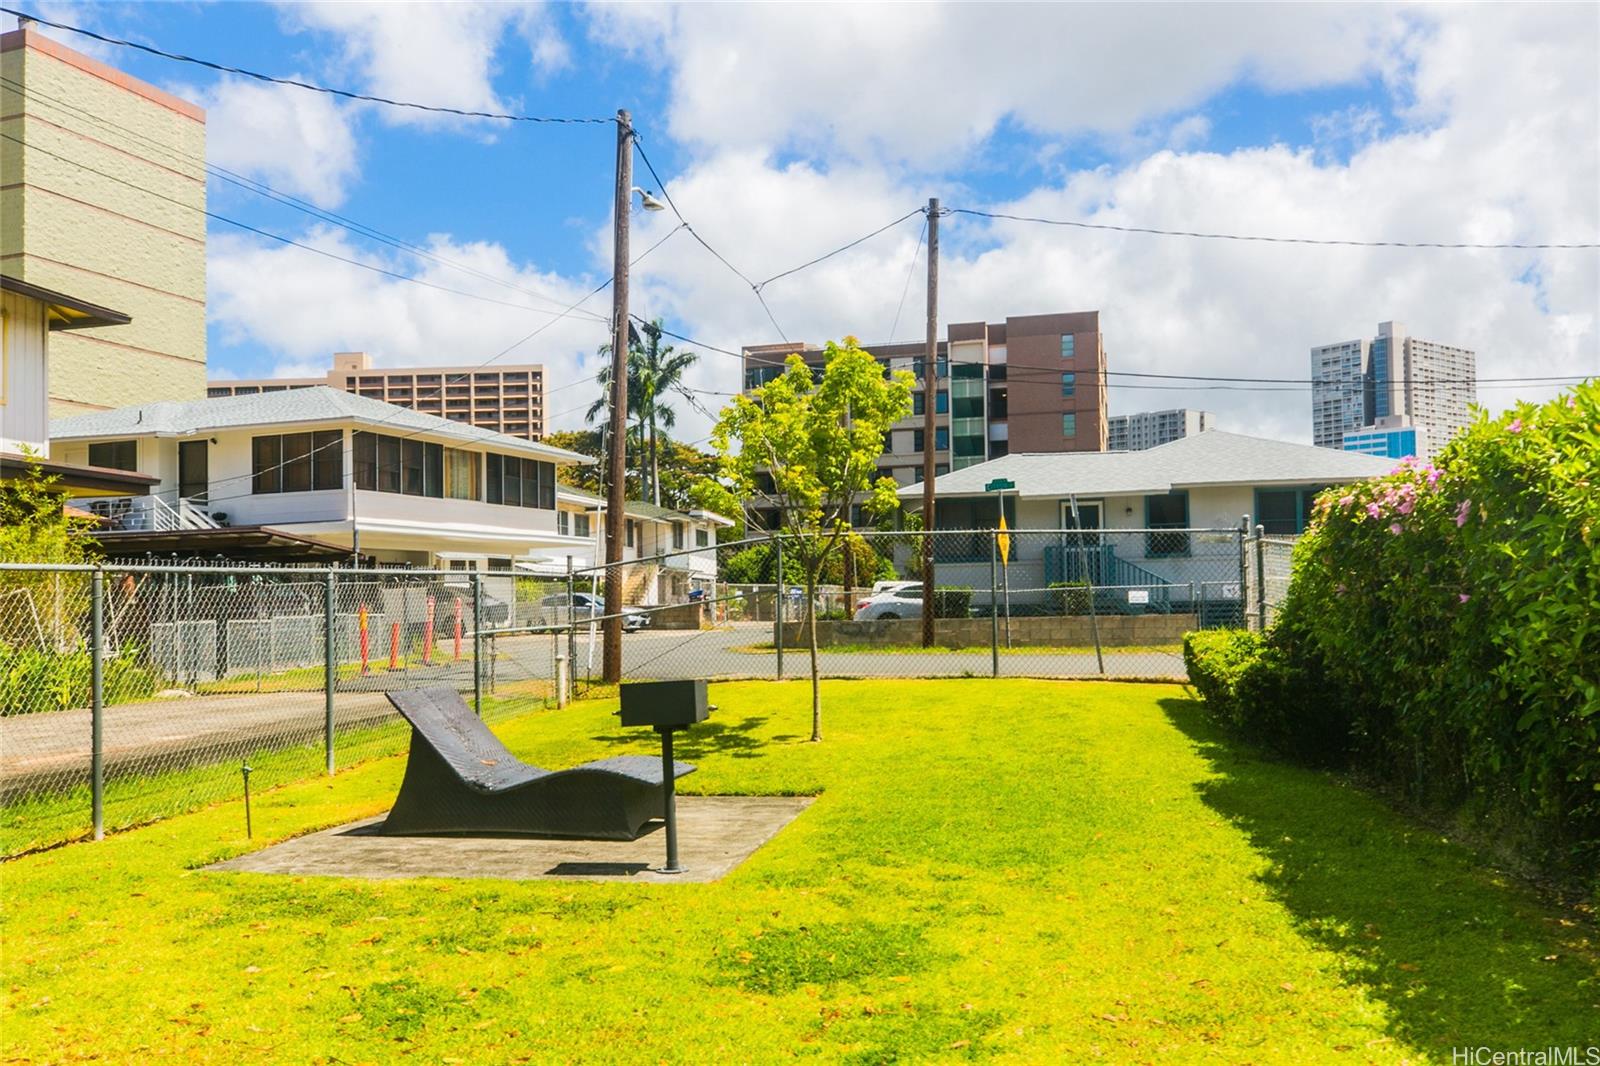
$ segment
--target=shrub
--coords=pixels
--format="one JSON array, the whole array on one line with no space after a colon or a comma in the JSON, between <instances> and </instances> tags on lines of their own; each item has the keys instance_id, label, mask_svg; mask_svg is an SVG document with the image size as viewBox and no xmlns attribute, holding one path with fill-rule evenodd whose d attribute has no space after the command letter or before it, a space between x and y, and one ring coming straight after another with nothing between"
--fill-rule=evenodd
<instances>
[{"instance_id":1,"label":"shrub","mask_svg":"<svg viewBox=\"0 0 1600 1066\"><path fill-rule=\"evenodd\" d=\"M1053 582L1048 586L1051 591L1051 601L1055 609L1054 613L1065 615L1079 615L1089 613L1090 603L1090 592L1087 580L1078 580L1070 582Z\"/></svg>"},{"instance_id":2,"label":"shrub","mask_svg":"<svg viewBox=\"0 0 1600 1066\"><path fill-rule=\"evenodd\" d=\"M91 661L87 647L79 647L65 652L0 644L0 715L13 715L87 707L91 702ZM148 698L158 690L158 679L155 673L138 662L138 648L126 644L117 652L106 657L102 665L102 683L105 702L110 704Z\"/></svg>"},{"instance_id":3,"label":"shrub","mask_svg":"<svg viewBox=\"0 0 1600 1066\"><path fill-rule=\"evenodd\" d=\"M970 616L973 589L969 586L936 586L934 592L933 608L935 618L966 618Z\"/></svg>"},{"instance_id":4,"label":"shrub","mask_svg":"<svg viewBox=\"0 0 1600 1066\"><path fill-rule=\"evenodd\" d=\"M1299 652L1288 628L1280 626L1265 638L1257 633L1235 629L1190 632L1184 637L1184 657L1190 680L1201 696L1211 717L1225 728L1249 740L1311 765L1339 765L1347 759L1351 723L1347 703L1329 690L1320 662Z\"/></svg>"},{"instance_id":5,"label":"shrub","mask_svg":"<svg viewBox=\"0 0 1600 1066\"><path fill-rule=\"evenodd\" d=\"M1311 526L1296 548L1293 578L1272 642L1295 669L1322 670L1329 695L1290 711L1307 728L1333 699L1348 713L1350 754L1357 766L1417 799L1461 803L1499 828L1514 829L1547 859L1600 869L1600 578L1600 383L1588 383L1541 407L1523 404L1495 420L1481 414L1429 464L1405 462L1388 476L1321 494Z\"/></svg>"}]
</instances>

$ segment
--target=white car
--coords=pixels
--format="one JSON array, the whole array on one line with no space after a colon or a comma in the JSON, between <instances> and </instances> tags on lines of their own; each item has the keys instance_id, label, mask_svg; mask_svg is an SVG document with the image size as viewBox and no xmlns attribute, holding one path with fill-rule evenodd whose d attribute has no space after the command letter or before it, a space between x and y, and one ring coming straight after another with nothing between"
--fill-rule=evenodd
<instances>
[{"instance_id":1,"label":"white car","mask_svg":"<svg viewBox=\"0 0 1600 1066\"><path fill-rule=\"evenodd\" d=\"M919 582L879 582L870 596L858 602L854 617L858 621L905 619L920 619L923 607L923 585Z\"/></svg>"},{"instance_id":2,"label":"white car","mask_svg":"<svg viewBox=\"0 0 1600 1066\"><path fill-rule=\"evenodd\" d=\"M604 602L602 598L590 593L574 591L570 610L565 593L546 596L542 599L540 624L548 626L565 625L570 621L591 622L604 616ZM624 606L623 611L623 629L628 632L635 632L647 626L650 620L649 613L638 608Z\"/></svg>"}]
</instances>

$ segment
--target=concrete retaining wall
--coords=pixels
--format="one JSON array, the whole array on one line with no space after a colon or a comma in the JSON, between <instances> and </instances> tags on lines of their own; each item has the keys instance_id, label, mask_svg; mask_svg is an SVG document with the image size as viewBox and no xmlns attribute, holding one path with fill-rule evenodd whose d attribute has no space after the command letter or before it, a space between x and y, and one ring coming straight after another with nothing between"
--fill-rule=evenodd
<instances>
[{"instance_id":1,"label":"concrete retaining wall","mask_svg":"<svg viewBox=\"0 0 1600 1066\"><path fill-rule=\"evenodd\" d=\"M1109 647L1173 644L1180 642L1183 633L1198 627L1195 614L1106 615L1098 620L1101 645ZM921 644L921 620L898 619L869 621L817 621L818 646L849 645L889 646ZM1055 616L1010 619L1011 646L1093 646L1094 637L1089 616ZM987 646L991 639L991 621L987 618L942 619L936 620L936 642L948 647ZM801 647L806 641L802 622L784 624L785 647ZM1005 621L1001 619L1001 634L1004 641Z\"/></svg>"}]
</instances>

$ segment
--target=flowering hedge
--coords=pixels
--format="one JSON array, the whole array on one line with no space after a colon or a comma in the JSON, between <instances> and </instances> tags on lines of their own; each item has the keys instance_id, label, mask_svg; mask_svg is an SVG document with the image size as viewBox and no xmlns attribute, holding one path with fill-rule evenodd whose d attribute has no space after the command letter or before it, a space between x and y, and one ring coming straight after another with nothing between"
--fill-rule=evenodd
<instances>
[{"instance_id":1,"label":"flowering hedge","mask_svg":"<svg viewBox=\"0 0 1600 1066\"><path fill-rule=\"evenodd\" d=\"M1325 673L1340 716L1349 718L1349 759L1422 800L1466 801L1479 816L1526 832L1537 846L1593 870L1600 867L1600 383L1591 382L1541 407L1524 404L1494 421L1482 416L1443 449L1434 464L1404 462L1388 476L1321 494L1311 526L1296 548L1293 578L1273 643ZM1303 716L1322 713L1314 704L1301 709Z\"/></svg>"}]
</instances>

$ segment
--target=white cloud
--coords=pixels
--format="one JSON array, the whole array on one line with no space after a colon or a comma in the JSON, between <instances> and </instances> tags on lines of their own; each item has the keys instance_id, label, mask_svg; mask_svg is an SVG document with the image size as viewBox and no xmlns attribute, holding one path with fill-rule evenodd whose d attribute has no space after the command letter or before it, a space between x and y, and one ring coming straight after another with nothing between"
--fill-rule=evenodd
<instances>
[{"instance_id":1,"label":"white cloud","mask_svg":"<svg viewBox=\"0 0 1600 1066\"><path fill-rule=\"evenodd\" d=\"M331 32L341 40L343 62L358 73L366 91L375 95L473 111L502 112L515 109L515 101L502 100L493 86L497 52L508 29L516 31L528 47L533 71L544 75L563 68L570 62L567 47L542 5L481 2L439 3L361 3L313 2L280 5L285 21L293 29ZM449 117L411 109L385 108L380 112L386 122L437 124L460 121Z\"/></svg>"},{"instance_id":2,"label":"white cloud","mask_svg":"<svg viewBox=\"0 0 1600 1066\"><path fill-rule=\"evenodd\" d=\"M189 94L207 109L207 156L210 163L263 180L286 193L299 195L323 207L336 207L342 202L349 184L358 176L358 152L352 127L355 117L353 109L325 95L292 87L225 78L203 92Z\"/></svg>"},{"instance_id":3,"label":"white cloud","mask_svg":"<svg viewBox=\"0 0 1600 1066\"><path fill-rule=\"evenodd\" d=\"M969 151L1008 116L1041 133L1127 133L1150 118L1189 108L1239 78L1277 92L1363 80L1390 69L1410 31L1396 8L1384 5L1200 4L854 4L846 5L764 4L594 5L589 10L596 38L664 66L672 84L671 132L678 140L710 147L786 147L918 161L923 165Z\"/></svg>"}]
</instances>

